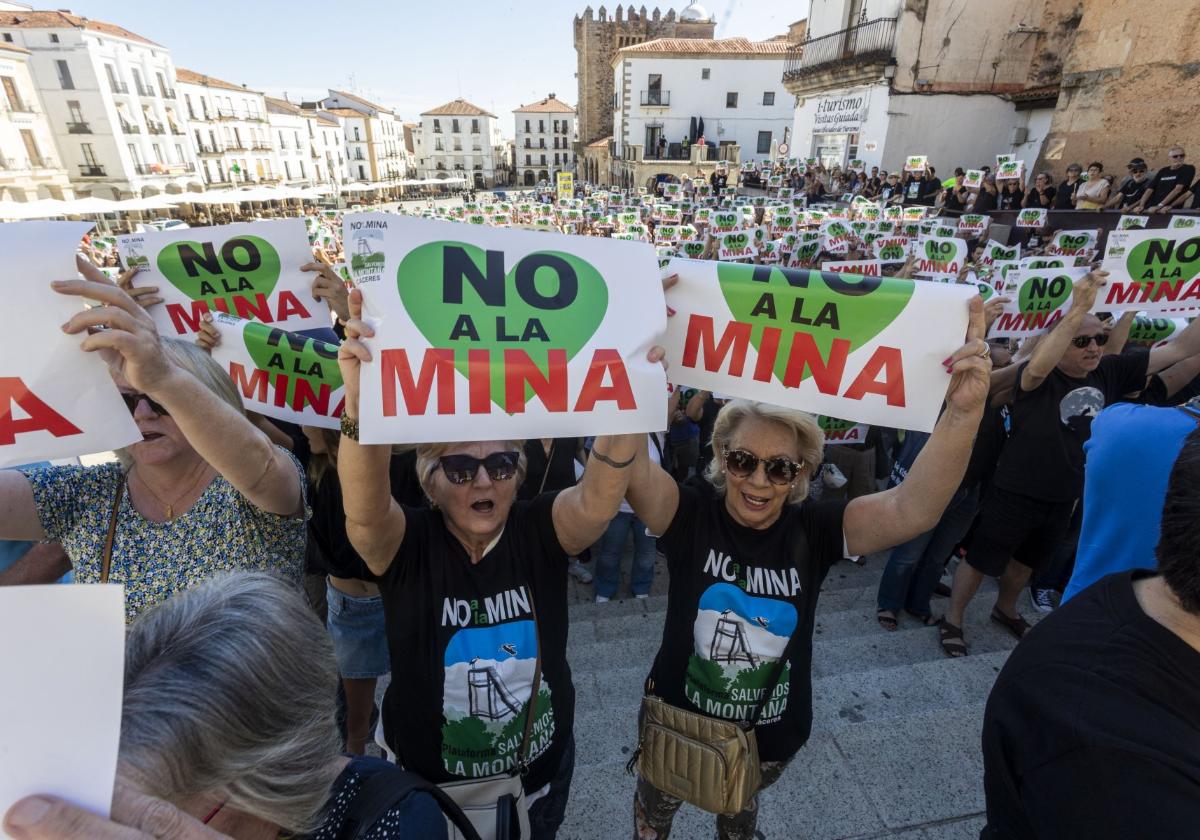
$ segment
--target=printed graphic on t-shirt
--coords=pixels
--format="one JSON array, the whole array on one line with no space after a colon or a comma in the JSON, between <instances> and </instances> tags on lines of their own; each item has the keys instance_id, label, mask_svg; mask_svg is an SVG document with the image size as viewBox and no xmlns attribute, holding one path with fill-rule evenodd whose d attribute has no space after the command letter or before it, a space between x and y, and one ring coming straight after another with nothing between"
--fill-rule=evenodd
<instances>
[{"instance_id":1,"label":"printed graphic on t-shirt","mask_svg":"<svg viewBox=\"0 0 1200 840\"><path fill-rule=\"evenodd\" d=\"M521 587L484 600L482 608L476 603L446 599L443 624L448 616L458 619L466 614L455 609L460 604L470 608L468 621L483 625L463 627L450 638L444 657L442 756L446 772L460 777L478 778L512 770L523 737L535 670L537 651L535 624L530 618L489 625L486 621L504 616L530 614L528 589ZM540 685L526 758L531 761L549 748L555 728L549 685L543 680ZM494 603L504 604L498 613Z\"/></svg>"},{"instance_id":2,"label":"printed graphic on t-shirt","mask_svg":"<svg viewBox=\"0 0 1200 840\"><path fill-rule=\"evenodd\" d=\"M733 720L747 720L766 690L776 665L797 625L797 611L791 603L764 597L757 597L730 583L715 583L701 595L694 627L694 645L685 679L685 695L703 714ZM759 723L768 723L779 718L786 707L789 688L790 665L785 665L769 701L765 706Z\"/></svg>"},{"instance_id":3,"label":"printed graphic on t-shirt","mask_svg":"<svg viewBox=\"0 0 1200 840\"><path fill-rule=\"evenodd\" d=\"M1090 427L1090 422L1105 406L1105 400L1103 392L1093 386L1084 386L1073 390L1067 393L1060 402L1060 418L1062 423L1075 431L1085 430Z\"/></svg>"}]
</instances>

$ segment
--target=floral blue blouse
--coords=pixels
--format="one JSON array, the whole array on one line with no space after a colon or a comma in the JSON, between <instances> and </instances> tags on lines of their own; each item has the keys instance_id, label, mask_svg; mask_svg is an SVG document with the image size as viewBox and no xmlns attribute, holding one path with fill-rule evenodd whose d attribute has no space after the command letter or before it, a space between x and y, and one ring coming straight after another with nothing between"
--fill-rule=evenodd
<instances>
[{"instance_id":1,"label":"floral blue blouse","mask_svg":"<svg viewBox=\"0 0 1200 840\"><path fill-rule=\"evenodd\" d=\"M306 540L307 498L303 517L282 516L259 510L219 474L187 512L168 522L158 523L145 519L132 505L127 490L122 496L113 548L109 580L125 586L126 621L132 621L144 610L224 570L269 570L298 581L302 579ZM72 563L76 583L97 583L100 579L103 554L115 492L125 470L117 463L89 466L44 467L21 470L32 486L35 504L47 540L61 542ZM300 463L289 453L302 487L306 486Z\"/></svg>"}]
</instances>

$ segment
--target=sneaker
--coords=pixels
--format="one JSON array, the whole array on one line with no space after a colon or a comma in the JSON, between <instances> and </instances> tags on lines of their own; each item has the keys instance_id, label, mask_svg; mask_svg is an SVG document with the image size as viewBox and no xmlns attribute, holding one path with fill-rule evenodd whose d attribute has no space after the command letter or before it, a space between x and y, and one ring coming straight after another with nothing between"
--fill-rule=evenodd
<instances>
[{"instance_id":1,"label":"sneaker","mask_svg":"<svg viewBox=\"0 0 1200 840\"><path fill-rule=\"evenodd\" d=\"M594 578L592 573L588 570L575 558L571 558L568 568L568 573L577 580L582 583L591 583Z\"/></svg>"},{"instance_id":2,"label":"sneaker","mask_svg":"<svg viewBox=\"0 0 1200 840\"><path fill-rule=\"evenodd\" d=\"M597 595L595 597L595 603L600 604L607 603L611 600L607 596Z\"/></svg>"},{"instance_id":3,"label":"sneaker","mask_svg":"<svg viewBox=\"0 0 1200 840\"><path fill-rule=\"evenodd\" d=\"M820 471L823 484L831 489L840 489L846 485L847 479L836 465L827 462L822 466Z\"/></svg>"},{"instance_id":4,"label":"sneaker","mask_svg":"<svg viewBox=\"0 0 1200 840\"><path fill-rule=\"evenodd\" d=\"M1058 605L1061 598L1061 594L1051 589L1036 588L1031 591L1031 601L1034 609L1041 613L1047 614L1053 611Z\"/></svg>"}]
</instances>

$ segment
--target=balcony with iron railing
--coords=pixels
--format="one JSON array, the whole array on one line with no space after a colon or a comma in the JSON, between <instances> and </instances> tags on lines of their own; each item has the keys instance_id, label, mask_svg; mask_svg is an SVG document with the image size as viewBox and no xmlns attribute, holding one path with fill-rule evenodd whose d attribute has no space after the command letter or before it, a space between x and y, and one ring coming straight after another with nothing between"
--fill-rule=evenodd
<instances>
[{"instance_id":1,"label":"balcony with iron railing","mask_svg":"<svg viewBox=\"0 0 1200 840\"><path fill-rule=\"evenodd\" d=\"M177 98L175 90L171 88L163 88L161 93L163 98L171 99L175 99Z\"/></svg>"},{"instance_id":2,"label":"balcony with iron railing","mask_svg":"<svg viewBox=\"0 0 1200 840\"><path fill-rule=\"evenodd\" d=\"M272 147L270 143L263 141L255 141L252 145L252 149L256 151L271 151Z\"/></svg>"},{"instance_id":3,"label":"balcony with iron railing","mask_svg":"<svg viewBox=\"0 0 1200 840\"><path fill-rule=\"evenodd\" d=\"M641 91L640 104L646 107L669 107L670 103L670 91L658 90L645 90Z\"/></svg>"},{"instance_id":4,"label":"balcony with iron railing","mask_svg":"<svg viewBox=\"0 0 1200 840\"><path fill-rule=\"evenodd\" d=\"M136 89L139 95L146 97L151 97L155 96L155 92L152 86L142 85L136 85Z\"/></svg>"},{"instance_id":5,"label":"balcony with iron railing","mask_svg":"<svg viewBox=\"0 0 1200 840\"><path fill-rule=\"evenodd\" d=\"M823 88L831 83L868 81L882 75L883 69L892 60L896 37L897 18L877 18L835 32L808 40L792 48L785 64L783 80L789 91L798 94L817 88Z\"/></svg>"},{"instance_id":6,"label":"balcony with iron railing","mask_svg":"<svg viewBox=\"0 0 1200 840\"><path fill-rule=\"evenodd\" d=\"M128 94L129 92L128 86L123 82L110 81L110 88L113 93L124 94Z\"/></svg>"},{"instance_id":7,"label":"balcony with iron railing","mask_svg":"<svg viewBox=\"0 0 1200 840\"><path fill-rule=\"evenodd\" d=\"M122 121L120 125L122 132L128 134L141 134L141 127L131 122Z\"/></svg>"},{"instance_id":8,"label":"balcony with iron railing","mask_svg":"<svg viewBox=\"0 0 1200 840\"><path fill-rule=\"evenodd\" d=\"M106 172L105 167L93 164L84 164L79 166L80 173L81 177L106 177Z\"/></svg>"},{"instance_id":9,"label":"balcony with iron railing","mask_svg":"<svg viewBox=\"0 0 1200 840\"><path fill-rule=\"evenodd\" d=\"M225 149L219 145L200 143L197 146L198 152L202 155L220 155Z\"/></svg>"},{"instance_id":10,"label":"balcony with iron railing","mask_svg":"<svg viewBox=\"0 0 1200 840\"><path fill-rule=\"evenodd\" d=\"M67 122L66 124L67 130L69 134L91 134L92 130L88 122L81 121L76 122Z\"/></svg>"},{"instance_id":11,"label":"balcony with iron railing","mask_svg":"<svg viewBox=\"0 0 1200 840\"><path fill-rule=\"evenodd\" d=\"M239 118L237 113L233 108L218 107L216 115L217 119L222 120L229 120Z\"/></svg>"},{"instance_id":12,"label":"balcony with iron railing","mask_svg":"<svg viewBox=\"0 0 1200 840\"><path fill-rule=\"evenodd\" d=\"M161 123L147 119L147 129L150 134L159 135L165 134L166 132L165 126Z\"/></svg>"}]
</instances>

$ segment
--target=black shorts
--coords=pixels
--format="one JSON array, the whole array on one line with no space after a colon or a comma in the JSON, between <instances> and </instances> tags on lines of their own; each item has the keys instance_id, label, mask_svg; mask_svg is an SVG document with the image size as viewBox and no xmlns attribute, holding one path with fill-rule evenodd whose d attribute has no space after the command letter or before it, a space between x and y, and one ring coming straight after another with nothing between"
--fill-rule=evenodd
<instances>
[{"instance_id":1,"label":"black shorts","mask_svg":"<svg viewBox=\"0 0 1200 840\"><path fill-rule=\"evenodd\" d=\"M1057 546L1067 535L1075 502L1050 502L991 486L981 502L979 517L966 553L966 562L984 575L1000 576L1011 558L1036 571L1045 567L1050 561Z\"/></svg>"}]
</instances>

